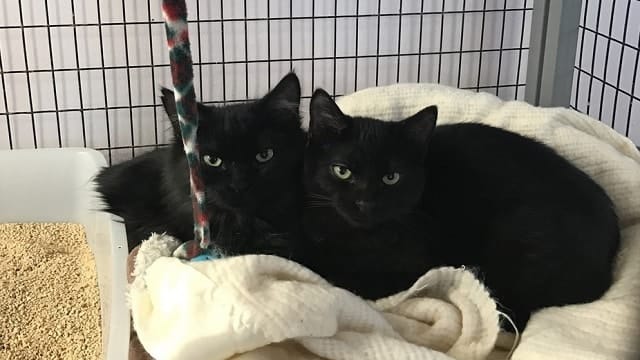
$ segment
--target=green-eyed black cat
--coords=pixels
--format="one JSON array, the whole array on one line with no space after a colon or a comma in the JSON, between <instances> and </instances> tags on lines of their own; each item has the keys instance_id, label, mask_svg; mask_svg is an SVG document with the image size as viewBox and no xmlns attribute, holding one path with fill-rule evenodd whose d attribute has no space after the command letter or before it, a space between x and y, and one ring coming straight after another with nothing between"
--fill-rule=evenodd
<instances>
[{"instance_id":1,"label":"green-eyed black cat","mask_svg":"<svg viewBox=\"0 0 640 360\"><path fill-rule=\"evenodd\" d=\"M317 89L311 101L309 138L304 165L304 183L307 200L303 216L306 240L299 260L332 282L366 298L379 298L407 288L430 268L445 265L473 267L496 299L512 316L521 330L534 310L549 306L588 302L600 297L611 284L612 264L619 245L619 227L612 203L603 189L588 176L548 147L531 139L500 129L479 124L459 124L436 126L437 108L431 106L398 123L344 115L326 92Z\"/></svg>"}]
</instances>

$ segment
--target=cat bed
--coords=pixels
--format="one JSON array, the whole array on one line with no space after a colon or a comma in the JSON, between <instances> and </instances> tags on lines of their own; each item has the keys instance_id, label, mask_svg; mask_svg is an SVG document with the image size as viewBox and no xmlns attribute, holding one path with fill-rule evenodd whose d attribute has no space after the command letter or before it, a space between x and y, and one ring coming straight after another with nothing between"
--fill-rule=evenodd
<instances>
[{"instance_id":1,"label":"cat bed","mask_svg":"<svg viewBox=\"0 0 640 360\"><path fill-rule=\"evenodd\" d=\"M133 323L140 341L151 355L159 359L226 359L235 355L234 359L391 359L475 359L504 357L504 353L490 352L498 338L498 315L494 303L469 271L462 269L444 268L430 271L406 292L372 303L366 302L343 290L331 286L316 275L292 262L272 256L244 256L204 262L186 262L168 256L176 245L168 236L154 236L141 247L136 259L135 277L130 293ZM433 103L439 107L439 124L458 122L480 122L522 134L544 142L588 174L608 192L616 207L622 230L621 250L616 264L613 286L600 300L587 304L543 309L532 316L512 359L628 359L640 357L640 241L640 154L631 142L605 125L573 110L536 108L521 102L504 102L492 95L429 84L402 84L363 90L337 100L345 114L376 117L385 120L402 119Z\"/></svg>"}]
</instances>

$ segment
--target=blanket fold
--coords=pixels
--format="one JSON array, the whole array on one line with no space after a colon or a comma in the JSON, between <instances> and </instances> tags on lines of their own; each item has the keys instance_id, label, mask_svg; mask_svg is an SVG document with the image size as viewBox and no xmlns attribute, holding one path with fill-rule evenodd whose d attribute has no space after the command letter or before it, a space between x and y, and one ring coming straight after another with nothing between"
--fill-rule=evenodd
<instances>
[{"instance_id":1,"label":"blanket fold","mask_svg":"<svg viewBox=\"0 0 640 360\"><path fill-rule=\"evenodd\" d=\"M408 290L376 302L368 302L342 289L332 286L319 276L298 264L275 256L251 255L199 262L188 262L169 256L178 243L168 235L155 235L142 244L138 252L134 273L138 275L131 285L130 296L134 327L142 344L153 357L159 359L227 359L234 356L241 359L274 359L293 358L326 359L484 359L494 346L499 330L497 307L481 283L469 271L452 268L440 268L429 271Z\"/></svg>"}]
</instances>

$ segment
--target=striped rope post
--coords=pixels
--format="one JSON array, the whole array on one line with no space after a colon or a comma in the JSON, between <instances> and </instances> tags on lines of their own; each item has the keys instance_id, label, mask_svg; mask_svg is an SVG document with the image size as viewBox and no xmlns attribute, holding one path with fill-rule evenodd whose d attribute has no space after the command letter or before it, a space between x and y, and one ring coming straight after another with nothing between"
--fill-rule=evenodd
<instances>
[{"instance_id":1,"label":"striped rope post","mask_svg":"<svg viewBox=\"0 0 640 360\"><path fill-rule=\"evenodd\" d=\"M196 134L198 127L198 113L193 81L193 69L188 30L186 5L184 0L162 0L162 11L164 16L168 47L170 55L170 63L176 106L184 149L187 158L190 176L190 184L194 221L194 239L186 250L186 258L192 259L210 246L209 224L205 201L204 185L201 177L200 160Z\"/></svg>"}]
</instances>

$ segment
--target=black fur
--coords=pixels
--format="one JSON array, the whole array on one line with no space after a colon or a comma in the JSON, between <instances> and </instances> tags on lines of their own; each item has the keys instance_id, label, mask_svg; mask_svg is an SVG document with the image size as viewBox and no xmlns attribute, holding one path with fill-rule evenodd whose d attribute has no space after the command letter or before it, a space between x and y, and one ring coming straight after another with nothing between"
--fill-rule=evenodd
<instances>
[{"instance_id":1,"label":"black fur","mask_svg":"<svg viewBox=\"0 0 640 360\"><path fill-rule=\"evenodd\" d=\"M212 240L227 254L235 254L261 252L280 254L290 248L286 241L298 230L301 191L300 178L305 137L299 116L300 86L297 76L291 72L270 93L258 101L221 107L199 105L200 124L197 135L201 156L203 176L210 215ZM106 210L122 217L126 225L129 249L133 248L153 232L166 232L182 241L193 239L193 224L187 164L182 145L172 90L162 89L162 101L172 123L175 139L170 147L156 150L123 163L105 169L96 177L97 189L107 205ZM204 156L223 159L219 167L208 166ZM272 149L272 158L263 164L255 157L264 152L263 160L269 156L267 149Z\"/></svg>"},{"instance_id":2,"label":"black fur","mask_svg":"<svg viewBox=\"0 0 640 360\"><path fill-rule=\"evenodd\" d=\"M329 280L367 298L378 298L405 289L430 268L443 265L466 266L475 269L495 297L515 319L517 326L522 330L532 311L543 307L592 301L600 296L610 286L612 264L619 244L619 228L613 205L604 190L585 174L546 146L530 139L504 130L478 124L445 125L436 127L437 108L429 107L408 119L395 123L343 115L326 93L318 89L311 100L310 138L305 157L304 181L307 198L304 213L305 232L308 238L302 261ZM331 169L335 163L351 170L351 178L343 180ZM383 176L394 173L401 175L397 184L383 184Z\"/></svg>"}]
</instances>

